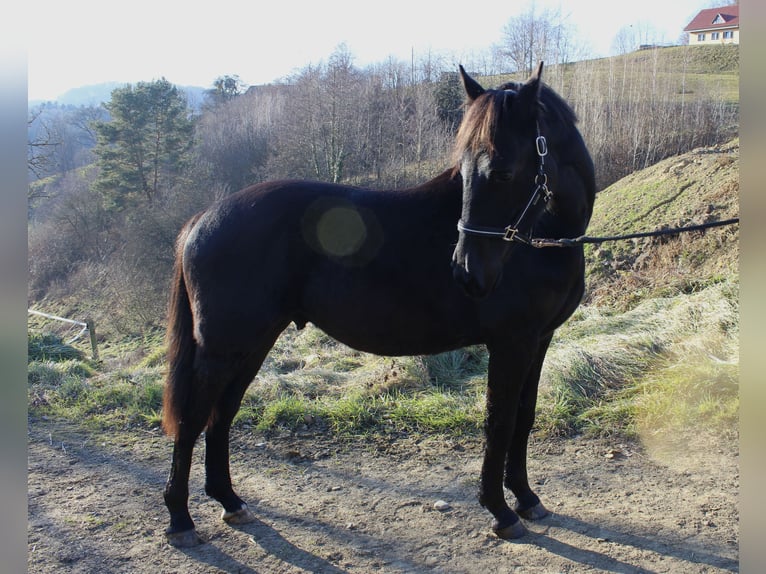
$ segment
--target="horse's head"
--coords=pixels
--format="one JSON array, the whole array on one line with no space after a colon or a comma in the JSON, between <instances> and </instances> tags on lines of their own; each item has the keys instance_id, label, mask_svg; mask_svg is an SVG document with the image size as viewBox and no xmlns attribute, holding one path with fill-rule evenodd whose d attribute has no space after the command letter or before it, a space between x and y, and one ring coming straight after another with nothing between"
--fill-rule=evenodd
<instances>
[{"instance_id":1,"label":"horse's head","mask_svg":"<svg viewBox=\"0 0 766 574\"><path fill-rule=\"evenodd\" d=\"M523 84L506 84L495 90L485 90L460 67L463 85L467 96L467 108L456 139L455 161L463 179L463 199L461 220L458 224L459 239L453 255L453 275L469 295L480 298L488 295L499 281L505 261L514 242L525 242L545 206L549 193L543 167L547 151L545 139L541 136L539 123L542 62L535 73Z\"/></svg>"}]
</instances>

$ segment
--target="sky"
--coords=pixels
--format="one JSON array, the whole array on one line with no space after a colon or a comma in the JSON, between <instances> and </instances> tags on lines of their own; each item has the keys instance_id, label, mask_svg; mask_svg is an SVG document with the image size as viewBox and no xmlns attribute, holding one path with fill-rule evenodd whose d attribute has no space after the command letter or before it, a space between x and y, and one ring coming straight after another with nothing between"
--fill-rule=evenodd
<instances>
[{"instance_id":1,"label":"sky","mask_svg":"<svg viewBox=\"0 0 766 574\"><path fill-rule=\"evenodd\" d=\"M181 86L210 87L217 77L237 74L246 85L270 83L326 59L343 42L359 67L386 61L390 57L408 62L413 52L416 59L429 53L446 57L458 64L502 41L503 27L510 19L530 10L532 0L431 1L399 0L368 2L361 0L275 0L249 3L231 0L193 3L174 0L136 0L114 4L93 0L41 0L29 5L27 37L27 72L29 100L54 100L71 88L107 82L132 83L162 78ZM601 0L534 0L535 12L557 8L594 57L610 55L614 36L625 26L649 26L656 34L655 41L675 43L688 23L699 10L715 5L709 0L651 0L608 2Z\"/></svg>"}]
</instances>

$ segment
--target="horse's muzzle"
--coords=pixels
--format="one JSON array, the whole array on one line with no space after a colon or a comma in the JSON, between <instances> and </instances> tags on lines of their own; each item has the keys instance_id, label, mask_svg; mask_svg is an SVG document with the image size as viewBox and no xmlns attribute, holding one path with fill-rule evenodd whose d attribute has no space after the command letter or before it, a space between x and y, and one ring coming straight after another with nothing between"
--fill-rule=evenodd
<instances>
[{"instance_id":1,"label":"horse's muzzle","mask_svg":"<svg viewBox=\"0 0 766 574\"><path fill-rule=\"evenodd\" d=\"M477 299L485 299L494 289L499 280L500 276L496 275L493 279L482 273L475 273L453 259L452 265L453 277L467 295L472 298Z\"/></svg>"}]
</instances>

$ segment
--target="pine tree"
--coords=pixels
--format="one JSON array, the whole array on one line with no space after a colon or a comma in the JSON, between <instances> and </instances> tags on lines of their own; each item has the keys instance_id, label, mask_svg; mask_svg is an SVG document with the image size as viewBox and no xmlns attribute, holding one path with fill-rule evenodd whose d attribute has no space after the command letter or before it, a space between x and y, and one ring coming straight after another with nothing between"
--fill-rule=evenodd
<instances>
[{"instance_id":1,"label":"pine tree","mask_svg":"<svg viewBox=\"0 0 766 574\"><path fill-rule=\"evenodd\" d=\"M104 105L110 115L110 121L94 123L98 141L94 151L98 159L99 175L94 184L95 190L101 194L107 207L117 209L122 209L137 202L150 201L176 184L183 175L193 141L193 123L189 116L185 96L173 85L164 78L150 83L142 82L116 89L112 92L110 101Z\"/></svg>"}]
</instances>

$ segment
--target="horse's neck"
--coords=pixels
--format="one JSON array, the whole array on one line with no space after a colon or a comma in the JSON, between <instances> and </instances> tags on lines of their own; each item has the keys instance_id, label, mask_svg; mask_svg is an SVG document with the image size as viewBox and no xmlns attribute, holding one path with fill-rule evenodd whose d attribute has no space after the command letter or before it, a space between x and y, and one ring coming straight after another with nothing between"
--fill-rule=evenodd
<instances>
[{"instance_id":1,"label":"horse's neck","mask_svg":"<svg viewBox=\"0 0 766 574\"><path fill-rule=\"evenodd\" d=\"M574 236L584 234L591 216L595 197L595 175L592 161L581 135L575 126L571 126L570 131L559 135L554 143L549 143L549 149L554 149L560 152L551 158L555 163L555 182L551 182L552 200L548 208L547 218L552 219L545 227L553 232Z\"/></svg>"},{"instance_id":2,"label":"horse's neck","mask_svg":"<svg viewBox=\"0 0 766 574\"><path fill-rule=\"evenodd\" d=\"M593 187L588 178L583 178L574 167L567 166L566 170L560 174L557 185L557 189L551 189L553 195L550 203L547 207L542 226L547 233L554 233L561 236L578 236L584 234L592 213L594 193ZM574 173L569 172L574 169Z\"/></svg>"},{"instance_id":3,"label":"horse's neck","mask_svg":"<svg viewBox=\"0 0 766 574\"><path fill-rule=\"evenodd\" d=\"M449 168L444 171L432 179L417 186L412 190L427 193L453 194L456 192L462 195L462 180L458 171L454 168Z\"/></svg>"}]
</instances>

